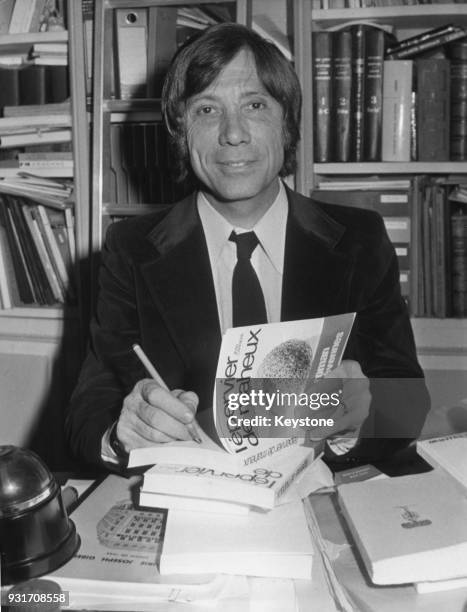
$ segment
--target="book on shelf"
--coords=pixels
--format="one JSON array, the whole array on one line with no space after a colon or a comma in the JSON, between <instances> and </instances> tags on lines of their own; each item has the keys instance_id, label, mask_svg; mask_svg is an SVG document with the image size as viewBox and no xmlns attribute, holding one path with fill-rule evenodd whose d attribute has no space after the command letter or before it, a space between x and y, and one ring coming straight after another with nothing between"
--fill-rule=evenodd
<instances>
[{"instance_id":1,"label":"book on shelf","mask_svg":"<svg viewBox=\"0 0 467 612\"><path fill-rule=\"evenodd\" d=\"M450 220L451 228L451 262L452 302L452 314L456 317L465 317L467 314L467 211L460 205L453 213Z\"/></svg>"},{"instance_id":2,"label":"book on shelf","mask_svg":"<svg viewBox=\"0 0 467 612\"><path fill-rule=\"evenodd\" d=\"M11 284L14 277L14 271L9 253L9 248L7 242L6 230L2 223L2 218L0 214L0 309L11 309L15 304L15 300L13 296L12 288Z\"/></svg>"},{"instance_id":3,"label":"book on shelf","mask_svg":"<svg viewBox=\"0 0 467 612\"><path fill-rule=\"evenodd\" d=\"M0 78L2 85L0 88L0 109L7 105L18 105L20 102L20 97L19 84L18 71L7 67L0 66Z\"/></svg>"},{"instance_id":4,"label":"book on shelf","mask_svg":"<svg viewBox=\"0 0 467 612\"><path fill-rule=\"evenodd\" d=\"M38 145L48 143L57 143L72 142L71 129L49 129L45 130L37 129L36 130L27 132L4 134L0 135L0 148L12 148L33 145Z\"/></svg>"},{"instance_id":5,"label":"book on shelf","mask_svg":"<svg viewBox=\"0 0 467 612\"><path fill-rule=\"evenodd\" d=\"M366 44L366 30L367 26L361 24L353 27L352 32L352 68L353 90L352 124L351 141L351 161L360 162L364 160L364 134L365 104L365 78Z\"/></svg>"},{"instance_id":6,"label":"book on shelf","mask_svg":"<svg viewBox=\"0 0 467 612\"><path fill-rule=\"evenodd\" d=\"M326 31L313 32L312 38L313 50L313 101L314 119L313 123L314 135L314 160L319 163L332 161L332 142L331 138L333 101L332 98L332 46L333 38L331 33Z\"/></svg>"},{"instance_id":7,"label":"book on shelf","mask_svg":"<svg viewBox=\"0 0 467 612\"><path fill-rule=\"evenodd\" d=\"M454 161L463 161L467 160L467 38L459 41L452 43L447 46L449 59L451 63L450 80L450 158Z\"/></svg>"},{"instance_id":8,"label":"book on shelf","mask_svg":"<svg viewBox=\"0 0 467 612\"><path fill-rule=\"evenodd\" d=\"M467 30L460 26L448 24L448 25L439 27L409 38L392 47L388 48L386 55L386 59L409 59L462 38L467 37Z\"/></svg>"},{"instance_id":9,"label":"book on shelf","mask_svg":"<svg viewBox=\"0 0 467 612\"><path fill-rule=\"evenodd\" d=\"M351 146L352 102L353 97L352 78L352 33L350 29L344 29L335 32L334 37L333 62L333 97L335 108L335 115L334 119L335 131L335 153L334 157L336 162L350 162Z\"/></svg>"},{"instance_id":10,"label":"book on shelf","mask_svg":"<svg viewBox=\"0 0 467 612\"><path fill-rule=\"evenodd\" d=\"M417 161L447 161L450 157L450 62L445 59L418 59L415 63L417 87L417 153Z\"/></svg>"},{"instance_id":11,"label":"book on shelf","mask_svg":"<svg viewBox=\"0 0 467 612\"><path fill-rule=\"evenodd\" d=\"M69 114L71 117L71 104L69 99L65 100L65 101L53 103L23 103L11 106L8 105L3 107L3 117L18 117L40 115L51 116L49 115L62 114L60 115Z\"/></svg>"},{"instance_id":12,"label":"book on shelf","mask_svg":"<svg viewBox=\"0 0 467 612\"><path fill-rule=\"evenodd\" d=\"M40 115L8 117L0 117L0 136L10 134L19 134L25 132L30 132L34 130L44 130L62 128L71 128L71 114L66 113L62 114Z\"/></svg>"},{"instance_id":13,"label":"book on shelf","mask_svg":"<svg viewBox=\"0 0 467 612\"><path fill-rule=\"evenodd\" d=\"M227 516L212 514L207 521L205 514L172 510L168 514L160 565L161 575L180 574L194 574L219 572L228 574L298 579L311 579L313 553L313 545L309 531L302 502L298 501L277 507L265 514L259 511L252 510L247 516Z\"/></svg>"},{"instance_id":14,"label":"book on shelf","mask_svg":"<svg viewBox=\"0 0 467 612\"><path fill-rule=\"evenodd\" d=\"M147 40L148 36L148 8L137 7L133 9L125 8L115 10L115 68L116 72L115 76L116 92L117 98L123 99L142 98L146 97L146 92L148 73L148 56L147 52L148 46Z\"/></svg>"},{"instance_id":15,"label":"book on shelf","mask_svg":"<svg viewBox=\"0 0 467 612\"><path fill-rule=\"evenodd\" d=\"M382 151L381 156L383 161L411 161L411 116L412 98L413 60L392 60L384 61L383 76L383 102L382 125Z\"/></svg>"},{"instance_id":16,"label":"book on shelf","mask_svg":"<svg viewBox=\"0 0 467 612\"><path fill-rule=\"evenodd\" d=\"M6 236L8 249L4 249L10 254L10 259L4 257L5 263L11 263L7 271L9 280L17 287L17 299L16 306L34 303L35 299L34 289L24 255L8 204L7 200L0 194L0 223L4 229L3 235ZM5 248L5 241L3 245Z\"/></svg>"},{"instance_id":17,"label":"book on shelf","mask_svg":"<svg viewBox=\"0 0 467 612\"><path fill-rule=\"evenodd\" d=\"M364 76L364 114L363 123L364 127L363 136L363 157L364 161L379 161L381 158L381 136L382 114L383 82L383 75L384 53L386 41L386 34L383 30L369 26L366 30Z\"/></svg>"},{"instance_id":18,"label":"book on shelf","mask_svg":"<svg viewBox=\"0 0 467 612\"><path fill-rule=\"evenodd\" d=\"M417 453L435 468L443 471L446 473L463 487L467 490L467 433L454 433L449 435L436 437L417 441Z\"/></svg>"},{"instance_id":19,"label":"book on shelf","mask_svg":"<svg viewBox=\"0 0 467 612\"><path fill-rule=\"evenodd\" d=\"M397 584L441 580L465 576L467 564L467 497L458 490L458 485L436 470L427 473L341 485L338 489L339 502L361 557L372 582L381 585Z\"/></svg>"}]
</instances>

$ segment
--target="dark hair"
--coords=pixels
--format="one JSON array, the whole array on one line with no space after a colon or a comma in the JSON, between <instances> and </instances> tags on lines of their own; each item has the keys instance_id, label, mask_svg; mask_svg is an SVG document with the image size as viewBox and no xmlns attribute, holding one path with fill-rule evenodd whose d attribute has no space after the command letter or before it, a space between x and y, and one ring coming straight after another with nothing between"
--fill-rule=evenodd
<instances>
[{"instance_id":1,"label":"dark hair","mask_svg":"<svg viewBox=\"0 0 467 612\"><path fill-rule=\"evenodd\" d=\"M301 101L301 88L296 74L291 64L273 43L266 40L247 27L234 23L225 23L212 26L191 38L178 50L169 68L164 84L162 95L162 108L165 121L169 132L176 165L175 169L179 180L191 180L196 182L190 163L185 131L184 116L186 103L189 98L203 91L212 84L226 65L243 49L249 50L254 58L259 79L269 94L281 104L284 116L284 162L280 172L281 177L291 174L296 170L296 150L300 135Z\"/></svg>"}]
</instances>

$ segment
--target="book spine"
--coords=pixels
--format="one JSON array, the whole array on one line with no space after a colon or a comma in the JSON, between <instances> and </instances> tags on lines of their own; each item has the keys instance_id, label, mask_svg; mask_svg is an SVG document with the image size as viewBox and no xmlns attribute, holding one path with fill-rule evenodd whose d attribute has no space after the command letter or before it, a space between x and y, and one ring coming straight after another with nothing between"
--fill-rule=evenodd
<instances>
[{"instance_id":1,"label":"book spine","mask_svg":"<svg viewBox=\"0 0 467 612\"><path fill-rule=\"evenodd\" d=\"M0 109L8 105L15 106L20 104L19 70L11 69L0 67Z\"/></svg>"},{"instance_id":2,"label":"book spine","mask_svg":"<svg viewBox=\"0 0 467 612\"><path fill-rule=\"evenodd\" d=\"M177 48L177 38L176 34L177 22L177 7L170 7L157 6L148 8L148 48L147 52L148 70L147 88L146 95L154 98L160 97L163 83L168 67Z\"/></svg>"},{"instance_id":3,"label":"book spine","mask_svg":"<svg viewBox=\"0 0 467 612\"><path fill-rule=\"evenodd\" d=\"M334 34L333 75L333 95L335 111L335 161L340 162L346 162L350 161L351 141L350 142L351 128L352 106L352 34L350 30L343 30Z\"/></svg>"},{"instance_id":4,"label":"book spine","mask_svg":"<svg viewBox=\"0 0 467 612\"><path fill-rule=\"evenodd\" d=\"M439 27L422 33L406 39L394 45L387 48L387 52L386 54L388 58L395 53L433 39L438 39L441 37L454 32L459 31L458 27L451 24Z\"/></svg>"},{"instance_id":5,"label":"book spine","mask_svg":"<svg viewBox=\"0 0 467 612\"><path fill-rule=\"evenodd\" d=\"M451 217L451 273L452 295L452 314L456 317L463 317L467 316L467 214L461 209L457 209Z\"/></svg>"},{"instance_id":6,"label":"book spine","mask_svg":"<svg viewBox=\"0 0 467 612\"><path fill-rule=\"evenodd\" d=\"M398 59L407 59L419 54L460 39L466 36L465 30L461 29L438 37L420 42L420 43L401 50L390 55L390 58L397 60Z\"/></svg>"},{"instance_id":7,"label":"book spine","mask_svg":"<svg viewBox=\"0 0 467 612\"><path fill-rule=\"evenodd\" d=\"M366 26L362 25L357 25L352 30L353 43L352 62L353 98L353 120L352 157L353 161L359 162L363 161L364 116L365 100L365 57L366 35Z\"/></svg>"},{"instance_id":8,"label":"book spine","mask_svg":"<svg viewBox=\"0 0 467 612\"><path fill-rule=\"evenodd\" d=\"M411 120L413 64L412 60L386 60L384 63L383 86L382 146L382 161L410 161L411 153Z\"/></svg>"},{"instance_id":9,"label":"book spine","mask_svg":"<svg viewBox=\"0 0 467 612\"><path fill-rule=\"evenodd\" d=\"M313 33L313 99L314 121L314 160L319 163L331 161L332 157L331 146L331 129L332 121L331 117L332 105L332 33L323 31Z\"/></svg>"},{"instance_id":10,"label":"book spine","mask_svg":"<svg viewBox=\"0 0 467 612\"><path fill-rule=\"evenodd\" d=\"M364 148L364 157L365 161L378 161L381 157L381 135L382 113L383 69L385 40L385 33L381 30L374 28L369 28L366 34L366 59L365 63L364 112L364 136L363 140Z\"/></svg>"},{"instance_id":11,"label":"book spine","mask_svg":"<svg viewBox=\"0 0 467 612\"><path fill-rule=\"evenodd\" d=\"M450 139L450 65L447 59L433 59L425 60L421 59L416 61L417 87L417 124L418 128L417 139L418 161L449 161Z\"/></svg>"},{"instance_id":12,"label":"book spine","mask_svg":"<svg viewBox=\"0 0 467 612\"><path fill-rule=\"evenodd\" d=\"M59 130L42 131L38 130L34 132L17 134L0 135L0 148L8 148L29 145L33 145L45 143L54 143L71 142L71 129Z\"/></svg>"},{"instance_id":13,"label":"book spine","mask_svg":"<svg viewBox=\"0 0 467 612\"><path fill-rule=\"evenodd\" d=\"M450 94L451 104L450 111L451 115L450 128L450 158L454 161L463 161L467 160L467 41L460 41L449 46L449 54L451 59L450 82Z\"/></svg>"}]
</instances>

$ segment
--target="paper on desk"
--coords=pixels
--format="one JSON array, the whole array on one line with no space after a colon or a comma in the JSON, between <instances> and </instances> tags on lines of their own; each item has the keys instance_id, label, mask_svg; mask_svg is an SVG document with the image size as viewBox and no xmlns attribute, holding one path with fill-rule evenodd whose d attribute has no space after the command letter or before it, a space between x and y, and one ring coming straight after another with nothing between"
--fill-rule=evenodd
<instances>
[{"instance_id":1,"label":"paper on desk","mask_svg":"<svg viewBox=\"0 0 467 612\"><path fill-rule=\"evenodd\" d=\"M324 488L333 487L334 483L333 474L327 465L323 462L321 458L318 458L309 465L300 475L285 494L280 499L278 505L305 498L312 493Z\"/></svg>"},{"instance_id":2,"label":"paper on desk","mask_svg":"<svg viewBox=\"0 0 467 612\"><path fill-rule=\"evenodd\" d=\"M290 579L261 578L249 577L250 595L250 603L249 612L296 612L296 598L295 594L294 581Z\"/></svg>"},{"instance_id":3,"label":"paper on desk","mask_svg":"<svg viewBox=\"0 0 467 612\"><path fill-rule=\"evenodd\" d=\"M177 583L153 586L148 584L139 584L137 590L134 583L116 582L106 582L100 585L96 582L88 583L80 579L60 579L61 590L69 591L70 595L69 607L87 610L113 610L117 611L134 610L141 612L152 612L155 602L171 602L196 604L206 606L210 606L224 599L247 597L249 593L249 587L246 577L240 576L217 575L209 583L192 585Z\"/></svg>"}]
</instances>

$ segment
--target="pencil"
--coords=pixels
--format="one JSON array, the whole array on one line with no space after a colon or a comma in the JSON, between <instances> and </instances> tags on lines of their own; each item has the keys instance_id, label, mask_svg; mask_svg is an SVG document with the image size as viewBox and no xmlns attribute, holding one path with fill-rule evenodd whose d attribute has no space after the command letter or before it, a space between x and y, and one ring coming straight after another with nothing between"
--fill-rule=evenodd
<instances>
[{"instance_id":1,"label":"pencil","mask_svg":"<svg viewBox=\"0 0 467 612\"><path fill-rule=\"evenodd\" d=\"M139 344L136 343L131 346L133 350L141 362L144 366L151 377L158 385L165 389L169 391L169 388L147 356ZM195 423L191 422L192 423L185 424L193 440L199 444L203 442L202 441L198 434Z\"/></svg>"}]
</instances>

